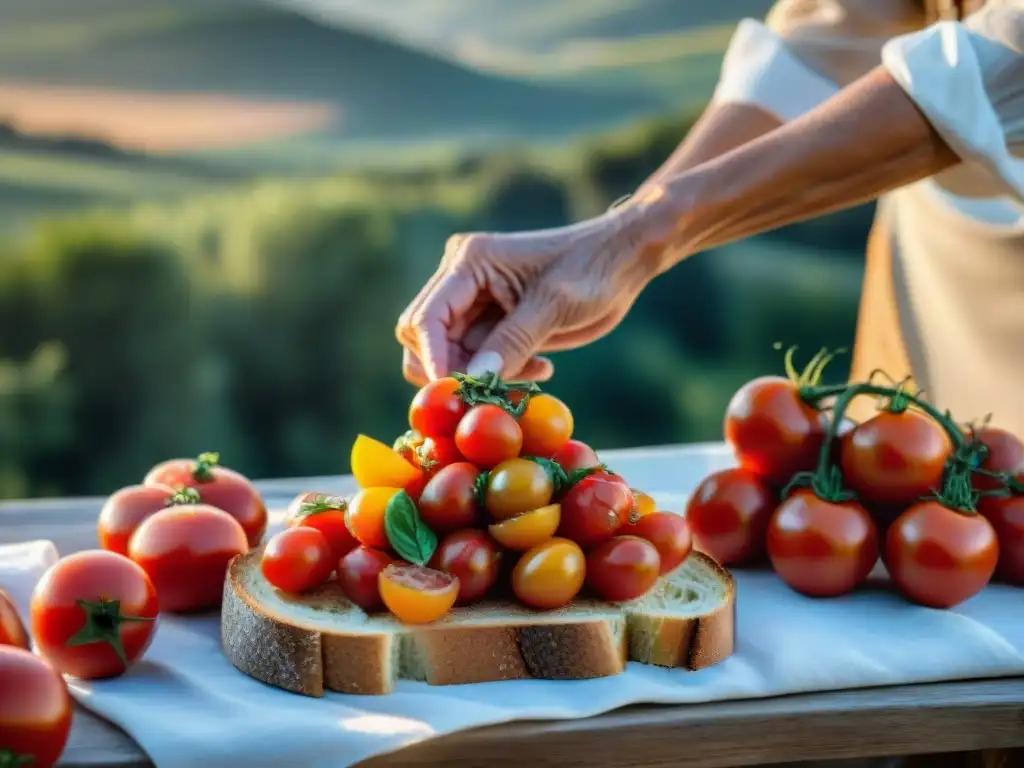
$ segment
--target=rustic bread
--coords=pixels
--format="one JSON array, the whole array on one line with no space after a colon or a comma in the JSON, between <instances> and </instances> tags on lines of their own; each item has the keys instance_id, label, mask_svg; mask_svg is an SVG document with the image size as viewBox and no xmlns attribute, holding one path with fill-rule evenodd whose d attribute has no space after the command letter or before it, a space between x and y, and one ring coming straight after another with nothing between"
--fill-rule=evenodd
<instances>
[{"instance_id":1,"label":"rustic bread","mask_svg":"<svg viewBox=\"0 0 1024 768\"><path fill-rule=\"evenodd\" d=\"M234 558L226 579L222 615L222 643L226 657L242 672L271 685L310 696L322 696L325 689L347 693L380 694L390 692L399 677L440 685L532 678L551 679L586 679L620 674L628 660L693 670L715 664L733 653L735 587L731 575L709 556L697 551L639 600L615 604L581 599L558 611L537 612L507 601L493 601L456 609L436 623L424 626L405 626L387 614L367 614L346 599L334 581L303 595L286 594L269 585L259 568L261 549Z\"/></svg>"}]
</instances>

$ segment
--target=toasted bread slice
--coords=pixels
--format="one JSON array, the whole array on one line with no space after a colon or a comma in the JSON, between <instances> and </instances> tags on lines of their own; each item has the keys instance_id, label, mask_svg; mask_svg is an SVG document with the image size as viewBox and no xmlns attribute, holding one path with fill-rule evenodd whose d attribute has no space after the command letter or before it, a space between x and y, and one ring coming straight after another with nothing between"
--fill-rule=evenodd
<instances>
[{"instance_id":1,"label":"toasted bread slice","mask_svg":"<svg viewBox=\"0 0 1024 768\"><path fill-rule=\"evenodd\" d=\"M537 612L507 601L492 601L457 609L429 626L405 626L387 614L367 614L346 599L335 582L299 596L277 591L263 578L259 565L261 549L234 558L226 579L222 615L222 644L227 658L240 670L265 683L308 696L321 696L325 690L363 694L388 694L399 677L440 685L532 678L551 679L581 679L611 676L623 672L627 659L661 666L699 669L723 660L733 652L735 584L730 574L707 555L696 552L639 600L622 603L578 600L560 610Z\"/></svg>"}]
</instances>

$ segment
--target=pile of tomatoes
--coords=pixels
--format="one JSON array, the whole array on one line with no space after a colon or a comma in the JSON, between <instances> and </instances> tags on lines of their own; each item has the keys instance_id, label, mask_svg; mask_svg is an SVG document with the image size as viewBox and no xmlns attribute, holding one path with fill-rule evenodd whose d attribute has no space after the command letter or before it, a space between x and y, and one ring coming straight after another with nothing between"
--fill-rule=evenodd
<instances>
[{"instance_id":1,"label":"pile of tomatoes","mask_svg":"<svg viewBox=\"0 0 1024 768\"><path fill-rule=\"evenodd\" d=\"M418 391L409 410L410 430L391 446L360 435L352 448L351 469L360 489L350 500L319 493L302 494L291 504L286 529L269 541L262 555L262 571L269 582L281 590L298 593L321 585L333 576L346 595L366 611L387 610L406 623L434 622L455 605L469 605L486 598L514 598L527 608L547 610L564 606L584 590L608 602L634 599L648 592L661 575L678 567L691 552L691 534L682 516L656 510L652 497L630 488L622 478L605 467L591 448L572 437L575 422L566 404L532 385L459 375L435 380Z\"/></svg>"},{"instance_id":2,"label":"pile of tomatoes","mask_svg":"<svg viewBox=\"0 0 1024 768\"><path fill-rule=\"evenodd\" d=\"M975 595L995 577L1009 584L1024 585L1024 446L1018 437L992 426L961 427L902 385L882 386L869 382L822 387L811 376L765 376L746 383L731 399L724 421L725 436L740 466L711 474L696 489L685 512L697 545L727 566L753 565L766 558L782 580L798 592L815 597L841 596L862 585L881 557L895 588L908 600L927 607L949 608ZM834 413L855 397L874 397L878 409L866 420L856 425L841 415L832 430Z\"/></svg>"}]
</instances>

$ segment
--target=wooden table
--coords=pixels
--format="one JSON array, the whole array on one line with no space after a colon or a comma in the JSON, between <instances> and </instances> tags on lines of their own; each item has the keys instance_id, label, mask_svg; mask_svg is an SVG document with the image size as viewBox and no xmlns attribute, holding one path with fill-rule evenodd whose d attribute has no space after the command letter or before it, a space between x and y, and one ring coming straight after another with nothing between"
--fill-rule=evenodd
<instances>
[{"instance_id":1,"label":"wooden table","mask_svg":"<svg viewBox=\"0 0 1024 768\"><path fill-rule=\"evenodd\" d=\"M436 765L627 766L733 766L795 761L943 753L1024 747L1024 678L1004 679L869 689L677 707L632 707L591 719L560 722L524 722L484 728L443 737L364 763L368 766ZM94 545L95 518L102 500L81 499L0 503L0 543L45 538L53 540L62 554ZM60 766L142 767L152 765L137 744L121 730L78 707L69 743ZM606 453L603 458L638 486L670 469L677 477L682 470L692 475L676 482L690 488L709 470L728 464L728 454L719 446L695 446L683 449L689 460L680 462L681 449L672 447ZM352 489L351 478L335 477L263 482L260 486L270 506L279 509L300 491L315 490L344 493Z\"/></svg>"}]
</instances>

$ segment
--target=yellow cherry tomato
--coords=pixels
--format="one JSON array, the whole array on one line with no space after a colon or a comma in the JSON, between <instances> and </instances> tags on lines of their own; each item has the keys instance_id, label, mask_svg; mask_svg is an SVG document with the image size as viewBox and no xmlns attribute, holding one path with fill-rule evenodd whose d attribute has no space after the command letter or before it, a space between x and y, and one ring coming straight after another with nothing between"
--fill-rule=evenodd
<instances>
[{"instance_id":1,"label":"yellow cherry tomato","mask_svg":"<svg viewBox=\"0 0 1024 768\"><path fill-rule=\"evenodd\" d=\"M520 601L530 607L540 609L554 609L566 605L578 594L585 580L586 568L586 558L580 546L567 539L555 537L533 548L524 554L514 568L512 578L513 591Z\"/></svg>"},{"instance_id":2,"label":"yellow cherry tomato","mask_svg":"<svg viewBox=\"0 0 1024 768\"><path fill-rule=\"evenodd\" d=\"M395 487L407 490L415 497L421 489L425 479L423 470L413 465L389 446L365 435L359 435L354 442L350 457L351 471L360 488L383 487Z\"/></svg>"},{"instance_id":3,"label":"yellow cherry tomato","mask_svg":"<svg viewBox=\"0 0 1024 768\"><path fill-rule=\"evenodd\" d=\"M550 503L554 492L553 482L547 470L538 463L522 458L513 458L500 463L493 468L487 478L484 497L484 506L494 520L504 520L537 509Z\"/></svg>"},{"instance_id":4,"label":"yellow cherry tomato","mask_svg":"<svg viewBox=\"0 0 1024 768\"><path fill-rule=\"evenodd\" d=\"M519 425L523 433L522 454L550 458L570 440L575 425L571 411L561 400L549 394L540 394L530 398L524 411L519 420Z\"/></svg>"},{"instance_id":5,"label":"yellow cherry tomato","mask_svg":"<svg viewBox=\"0 0 1024 768\"><path fill-rule=\"evenodd\" d=\"M560 520L560 504L550 504L489 526L488 531L497 542L506 548L517 551L526 551L535 547L552 538L557 530Z\"/></svg>"},{"instance_id":6,"label":"yellow cherry tomato","mask_svg":"<svg viewBox=\"0 0 1024 768\"><path fill-rule=\"evenodd\" d=\"M402 622L412 624L424 624L433 622L440 618L452 608L459 593L459 579L454 575L430 568L403 563L393 563L378 574L378 584L381 598L387 608Z\"/></svg>"}]
</instances>

